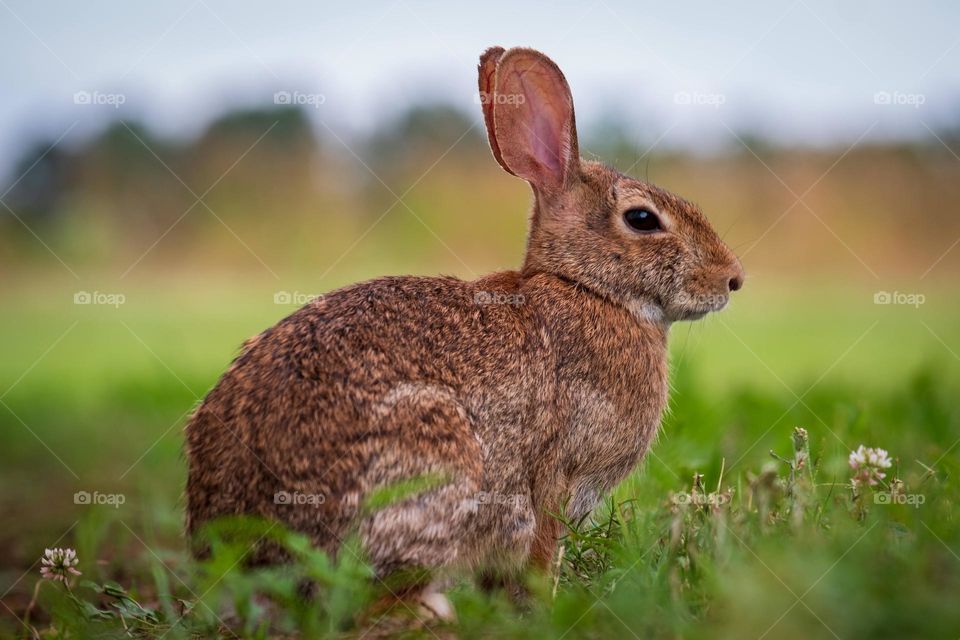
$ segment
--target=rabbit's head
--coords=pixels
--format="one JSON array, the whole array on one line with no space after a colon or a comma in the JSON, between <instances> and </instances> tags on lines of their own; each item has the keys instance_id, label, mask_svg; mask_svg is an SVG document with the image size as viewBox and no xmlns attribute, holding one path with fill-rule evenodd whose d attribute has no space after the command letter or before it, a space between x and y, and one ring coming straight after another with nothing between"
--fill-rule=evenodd
<instances>
[{"instance_id":1,"label":"rabbit's head","mask_svg":"<svg viewBox=\"0 0 960 640\"><path fill-rule=\"evenodd\" d=\"M744 276L739 260L722 241L696 205L648 183L624 175L600 163L580 160L573 105L568 83L555 63L540 52L523 48L503 49L495 46L480 56L479 81L484 118L493 155L506 171L527 181L534 191L535 201L524 273L548 272L579 284L632 310L637 316L660 321L695 319L725 306L730 293L742 287Z\"/></svg>"}]
</instances>

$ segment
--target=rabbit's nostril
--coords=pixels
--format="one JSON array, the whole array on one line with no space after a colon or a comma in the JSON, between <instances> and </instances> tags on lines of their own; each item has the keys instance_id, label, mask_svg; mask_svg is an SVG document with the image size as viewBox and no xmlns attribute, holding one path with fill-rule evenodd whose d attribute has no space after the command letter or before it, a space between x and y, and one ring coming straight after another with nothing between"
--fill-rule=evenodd
<instances>
[{"instance_id":1,"label":"rabbit's nostril","mask_svg":"<svg viewBox=\"0 0 960 640\"><path fill-rule=\"evenodd\" d=\"M729 280L728 285L730 291L736 291L740 289L743 284L743 280L742 276L735 276Z\"/></svg>"}]
</instances>

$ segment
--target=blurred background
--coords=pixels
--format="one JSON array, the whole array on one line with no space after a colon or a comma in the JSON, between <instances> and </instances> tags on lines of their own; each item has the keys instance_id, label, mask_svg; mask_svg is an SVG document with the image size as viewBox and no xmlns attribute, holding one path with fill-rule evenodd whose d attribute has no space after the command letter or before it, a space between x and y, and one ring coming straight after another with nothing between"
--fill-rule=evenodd
<instances>
[{"instance_id":1,"label":"blurred background","mask_svg":"<svg viewBox=\"0 0 960 640\"><path fill-rule=\"evenodd\" d=\"M488 151L476 93L476 58L488 45L527 45L546 51L564 70L574 93L582 153L698 202L746 266L748 282L724 314L673 328L673 365L683 383L673 403L694 392L708 399L744 390L771 394L778 409L804 411L806 394L834 384L851 410L896 388L957 390L960 332L956 282L960 268L960 5L946 2L843 4L812 0L759 3L489 2L470 7L441 2L308 3L187 0L152 4L0 1L0 304L0 422L2 437L0 564L9 597L43 545L94 536L76 492L124 494L123 521L179 544L182 424L245 340L324 291L383 274L452 274L467 279L522 263L530 195L525 184L500 170ZM765 459L774 425L744 417L729 426L745 437L685 443L679 418L668 419L658 453L664 465L682 467L722 456L751 463ZM948 452L956 431L956 415L930 434L931 445ZM834 425L834 413L787 416L781 427L796 423ZM825 437L822 448L841 457L858 443ZM119 526L113 554L135 542ZM905 439L923 418L896 430Z\"/></svg>"}]
</instances>

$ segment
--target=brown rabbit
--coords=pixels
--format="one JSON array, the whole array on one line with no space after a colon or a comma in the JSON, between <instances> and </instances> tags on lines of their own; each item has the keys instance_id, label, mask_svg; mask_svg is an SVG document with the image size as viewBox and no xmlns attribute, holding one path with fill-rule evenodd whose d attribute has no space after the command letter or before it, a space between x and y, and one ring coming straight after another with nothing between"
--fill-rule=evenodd
<instances>
[{"instance_id":1,"label":"brown rabbit","mask_svg":"<svg viewBox=\"0 0 960 640\"><path fill-rule=\"evenodd\" d=\"M548 57L532 49L495 47L483 53L478 71L484 119L494 157L506 171L529 182L535 195L524 267L468 282L449 277L386 277L337 290L311 303L251 340L196 412L187 428L187 529L191 534L210 519L233 514L256 514L307 534L318 547L336 554L342 538L357 526L365 552L381 577L399 569L517 571L528 565L548 568L562 530L552 512L580 518L635 467L654 438L667 397L667 335L671 322L698 318L723 307L744 280L740 263L693 203L579 156L572 97L562 72ZM371 492L406 479L440 475L444 482L372 513L362 509ZM262 548L258 561L281 561L278 551Z\"/></svg>"}]
</instances>

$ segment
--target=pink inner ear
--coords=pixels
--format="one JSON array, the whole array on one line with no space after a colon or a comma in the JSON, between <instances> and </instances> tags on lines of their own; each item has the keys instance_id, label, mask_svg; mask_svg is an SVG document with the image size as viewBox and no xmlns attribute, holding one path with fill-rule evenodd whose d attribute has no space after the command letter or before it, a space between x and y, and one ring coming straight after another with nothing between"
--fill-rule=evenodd
<instances>
[{"instance_id":1,"label":"pink inner ear","mask_svg":"<svg viewBox=\"0 0 960 640\"><path fill-rule=\"evenodd\" d=\"M537 144L535 148L536 158L543 166L548 167L553 173L562 173L563 167L560 158L560 141L559 131L555 129L549 117L541 116L537 118L535 123L537 132Z\"/></svg>"},{"instance_id":2,"label":"pink inner ear","mask_svg":"<svg viewBox=\"0 0 960 640\"><path fill-rule=\"evenodd\" d=\"M542 166L554 173L562 173L560 130L561 124L556 117L555 107L539 92L529 90L526 83L521 79L524 89L524 95L528 103L529 111L532 115L532 121L529 126L529 148L535 160Z\"/></svg>"}]
</instances>

